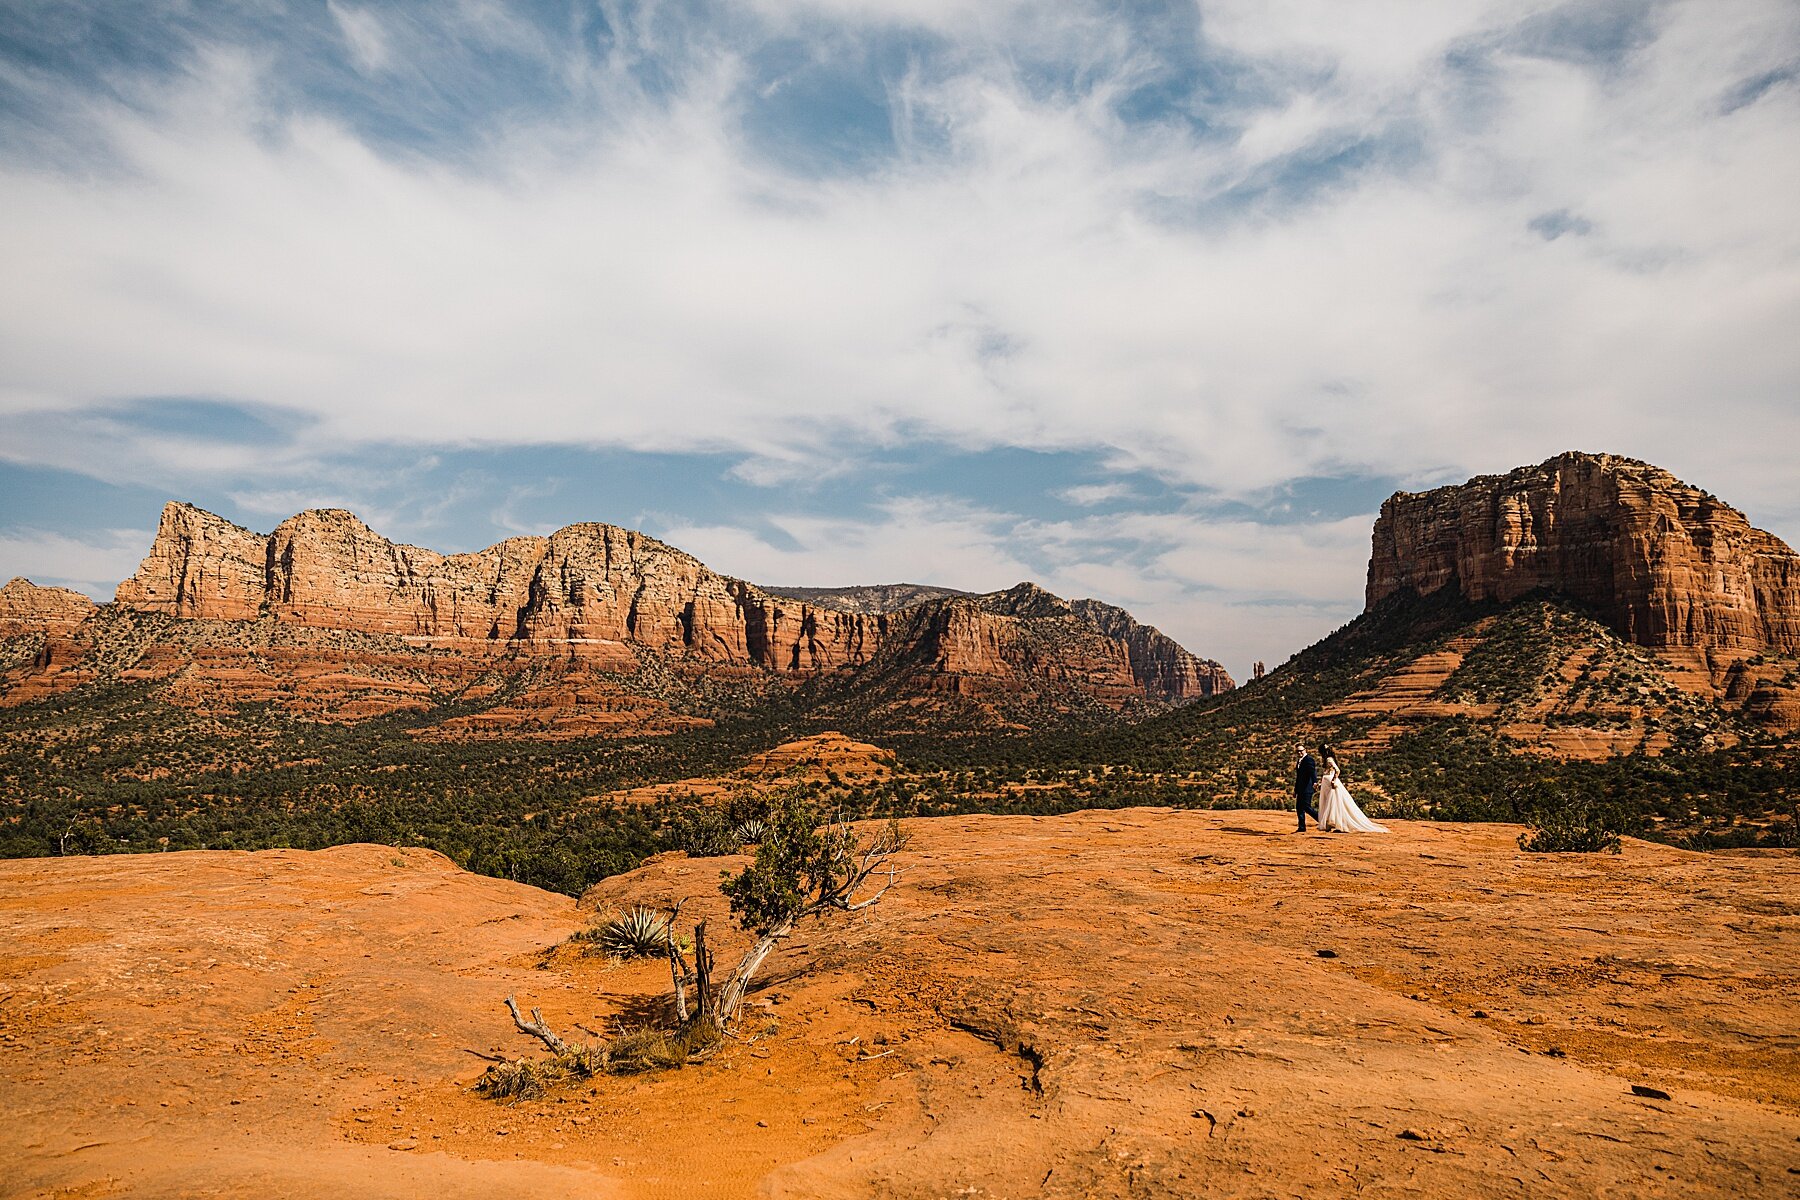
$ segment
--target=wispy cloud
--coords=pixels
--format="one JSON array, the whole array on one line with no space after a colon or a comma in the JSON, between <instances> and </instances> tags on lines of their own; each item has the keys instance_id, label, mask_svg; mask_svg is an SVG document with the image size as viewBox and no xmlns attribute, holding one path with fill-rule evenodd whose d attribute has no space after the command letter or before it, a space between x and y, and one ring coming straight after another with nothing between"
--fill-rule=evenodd
<instances>
[{"instance_id":1,"label":"wispy cloud","mask_svg":"<svg viewBox=\"0 0 1800 1200\"><path fill-rule=\"evenodd\" d=\"M366 73L380 72L389 62L388 41L381 18L371 10L353 8L328 0L327 9L336 22L357 65Z\"/></svg>"},{"instance_id":2,"label":"wispy cloud","mask_svg":"<svg viewBox=\"0 0 1800 1200\"><path fill-rule=\"evenodd\" d=\"M1089 507L1134 497L1135 493L1130 485L1122 483L1108 483L1104 484L1079 485L1062 490L1058 495L1068 503L1083 507Z\"/></svg>"}]
</instances>

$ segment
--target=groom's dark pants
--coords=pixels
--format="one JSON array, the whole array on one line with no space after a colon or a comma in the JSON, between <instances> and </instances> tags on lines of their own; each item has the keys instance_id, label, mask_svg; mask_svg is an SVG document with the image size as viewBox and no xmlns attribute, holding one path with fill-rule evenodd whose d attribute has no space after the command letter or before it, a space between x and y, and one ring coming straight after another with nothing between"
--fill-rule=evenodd
<instances>
[{"instance_id":1,"label":"groom's dark pants","mask_svg":"<svg viewBox=\"0 0 1800 1200\"><path fill-rule=\"evenodd\" d=\"M1300 833L1307 831L1307 813L1312 813L1312 819L1319 820L1319 811L1312 807L1312 788L1294 788L1294 815L1300 818Z\"/></svg>"},{"instance_id":2,"label":"groom's dark pants","mask_svg":"<svg viewBox=\"0 0 1800 1200\"><path fill-rule=\"evenodd\" d=\"M1310 813L1317 822L1318 814L1312 803L1310 795L1296 790L1296 808L1298 820L1298 832L1306 832L1306 818Z\"/></svg>"}]
</instances>

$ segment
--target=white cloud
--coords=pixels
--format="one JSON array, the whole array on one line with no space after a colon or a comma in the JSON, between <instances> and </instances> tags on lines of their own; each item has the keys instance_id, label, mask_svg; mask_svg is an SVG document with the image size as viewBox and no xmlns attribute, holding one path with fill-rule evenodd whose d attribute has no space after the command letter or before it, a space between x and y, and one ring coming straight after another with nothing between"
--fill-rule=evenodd
<instances>
[{"instance_id":1,"label":"white cloud","mask_svg":"<svg viewBox=\"0 0 1800 1200\"><path fill-rule=\"evenodd\" d=\"M1651 459L1768 519L1794 521L1792 447L1800 438L1800 215L1800 89L1786 84L1727 114L1723 97L1800 49L1800 10L1784 0L1688 0L1656 9L1653 40L1608 66L1531 56L1520 27L1549 4L1427 0L1346 6L1324 0L1208 0L1201 34L1236 56L1274 99L1229 113L1240 128L1125 127L1110 105L1145 68L1086 6L856 5L817 0L803 19L922 25L959 42L953 70L893 82L910 115L901 156L862 176L796 180L755 158L737 123L742 60L718 47L689 48L669 96L651 100L594 66L583 116L510 127L454 165L380 151L343 124L276 99L257 56L209 49L180 86L115 106L85 98L79 108L114 156L104 171L64 174L24 160L2 161L0 421L16 432L3 456L91 470L93 447L24 416L142 395L214 396L277 405L317 417L280 450L233 449L231 464L381 441L428 444L562 443L738 453L743 478L774 484L855 466L859 449L933 437L962 447L1096 448L1188 487L1239 496L1318 473L1359 473L1434 482L1537 460L1569 447ZM738 542L761 576L782 581L918 576L923 562L960 587L1034 564L991 534L1071 541L1065 571L1126 586L1079 529L950 522L942 555L923 532L943 516L895 513L881 531L795 527L804 553ZM1171 540L1144 598L1175 625L1222 586L1225 621L1266 585L1317 626L1355 588L1317 589L1271 560L1303 550L1287 527L1199 530L1200 523L1153 533ZM417 40L334 3L338 26L365 71L428 74ZM1022 79L1004 40L1028 25L1035 44L1076 47L1081 85L1044 89ZM203 473L218 459L175 440L121 456L121 474ZM1361 146L1375 163L1308 190L1288 155ZM1545 241L1528 223L1567 210L1590 230ZM1312 552L1361 585L1340 529ZM695 551L729 550L736 532L693 529ZM468 6L491 36L524 37L493 10Z\"/></svg>"},{"instance_id":2,"label":"white cloud","mask_svg":"<svg viewBox=\"0 0 1800 1200\"><path fill-rule=\"evenodd\" d=\"M154 537L154 530L98 531L82 539L44 530L14 529L0 531L0 581L22 575L41 585L50 584L73 587L100 601L110 601L118 583L132 575Z\"/></svg>"},{"instance_id":3,"label":"white cloud","mask_svg":"<svg viewBox=\"0 0 1800 1200\"><path fill-rule=\"evenodd\" d=\"M1088 507L1132 497L1134 493L1130 485L1122 483L1110 483L1108 484L1078 485L1063 490L1057 493L1060 498L1077 506Z\"/></svg>"}]
</instances>

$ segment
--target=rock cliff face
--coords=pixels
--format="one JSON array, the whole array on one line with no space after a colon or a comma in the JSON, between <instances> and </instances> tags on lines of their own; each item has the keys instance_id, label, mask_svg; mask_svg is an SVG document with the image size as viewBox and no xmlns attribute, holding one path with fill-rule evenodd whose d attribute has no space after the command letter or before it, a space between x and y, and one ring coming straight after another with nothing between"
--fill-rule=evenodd
<instances>
[{"instance_id":1,"label":"rock cliff face","mask_svg":"<svg viewBox=\"0 0 1800 1200\"><path fill-rule=\"evenodd\" d=\"M11 637L38 633L66 636L96 611L97 605L86 596L68 589L38 586L23 578L15 578L0 588L0 637Z\"/></svg>"},{"instance_id":2,"label":"rock cliff face","mask_svg":"<svg viewBox=\"0 0 1800 1200\"><path fill-rule=\"evenodd\" d=\"M1142 625L1126 610L1091 598L1073 601L1073 612L1105 635L1118 640L1126 647L1133 675L1142 687L1153 693L1188 696L1208 696L1231 690L1234 682L1218 663L1198 658L1154 627Z\"/></svg>"},{"instance_id":3,"label":"rock cliff face","mask_svg":"<svg viewBox=\"0 0 1800 1200\"><path fill-rule=\"evenodd\" d=\"M519 537L470 554L448 555L388 541L346 510L314 510L291 517L265 538L185 503L169 504L151 552L116 597L126 607L196 618L243 620L265 614L291 625L403 636L440 644L604 660L608 669L629 669L633 646L701 667L756 669L803 676L854 670L876 663L907 664L938 677L926 686L964 692L1034 680L1072 686L1116 705L1135 697L1177 702L1231 687L1223 668L1193 656L1165 636L1096 601L1072 604L1028 584L986 597L921 588L917 602L895 609L820 593L821 602L773 593L712 571L693 557L642 533L602 524L574 524L545 537Z\"/></svg>"},{"instance_id":4,"label":"rock cliff face","mask_svg":"<svg viewBox=\"0 0 1800 1200\"><path fill-rule=\"evenodd\" d=\"M956 597L969 597L975 594L958 590L917 584L898 583L833 588L764 586L763 590L775 596L800 600L824 607L871 614L897 611L926 601Z\"/></svg>"},{"instance_id":5,"label":"rock cliff face","mask_svg":"<svg viewBox=\"0 0 1800 1200\"><path fill-rule=\"evenodd\" d=\"M1367 586L1368 606L1407 590L1423 595L1452 587L1470 601L1509 601L1538 590L1564 593L1582 602L1628 640L1647 647L1699 651L1729 658L1763 653L1800 654L1800 556L1773 535L1752 527L1738 510L1660 469L1631 459L1571 452L1531 467L1418 494L1398 493L1385 503L1374 530Z\"/></svg>"}]
</instances>

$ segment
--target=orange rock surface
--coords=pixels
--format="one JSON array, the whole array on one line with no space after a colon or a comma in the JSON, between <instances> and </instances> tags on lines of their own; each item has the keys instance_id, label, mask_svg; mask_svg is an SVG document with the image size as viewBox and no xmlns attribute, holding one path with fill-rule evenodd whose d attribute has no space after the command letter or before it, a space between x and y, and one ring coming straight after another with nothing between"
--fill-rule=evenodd
<instances>
[{"instance_id":1,"label":"orange rock surface","mask_svg":"<svg viewBox=\"0 0 1800 1200\"><path fill-rule=\"evenodd\" d=\"M499 1005L509 992L573 1038L643 1020L661 1003L667 967L541 953L598 909L681 898L724 930L718 874L741 860L664 856L573 901L461 872L430 852L374 847L0 862L0 1172L7 1196L560 1197L1322 1196L1327 1195L1752 1197L1790 1194L1800 1159L1800 1052L1791 1029L1800 994L1800 864L1790 855L1705 856L1631 840L1621 856L1521 855L1513 827L1396 822L1389 837L1293 836L1282 813L1133 810L1051 818L973 817L915 821L902 884L866 914L806 928L771 959L736 1039L711 1061L670 1073L600 1080L539 1099L497 1105L468 1090L486 1055L536 1055Z\"/></svg>"}]
</instances>

